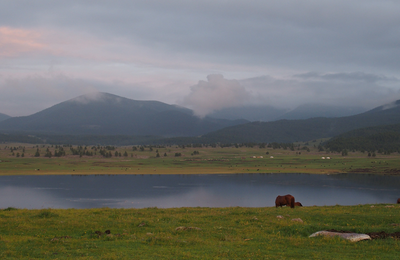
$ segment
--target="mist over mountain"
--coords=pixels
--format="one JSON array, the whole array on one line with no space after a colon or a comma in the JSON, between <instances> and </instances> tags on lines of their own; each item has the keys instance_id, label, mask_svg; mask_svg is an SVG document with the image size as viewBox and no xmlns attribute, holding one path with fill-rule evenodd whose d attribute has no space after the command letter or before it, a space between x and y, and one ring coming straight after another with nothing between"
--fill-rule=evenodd
<instances>
[{"instance_id":1,"label":"mist over mountain","mask_svg":"<svg viewBox=\"0 0 400 260\"><path fill-rule=\"evenodd\" d=\"M335 106L319 104L306 104L298 106L294 109L287 112L275 118L275 120L285 119L294 120L301 119L305 119L317 117L329 117L327 118L336 117L341 117L350 116L362 113L366 111L367 109L360 107L353 107Z\"/></svg>"},{"instance_id":2,"label":"mist over mountain","mask_svg":"<svg viewBox=\"0 0 400 260\"><path fill-rule=\"evenodd\" d=\"M9 118L11 117L5 114L1 113L0 114L0 122L5 120Z\"/></svg>"},{"instance_id":3,"label":"mist over mountain","mask_svg":"<svg viewBox=\"0 0 400 260\"><path fill-rule=\"evenodd\" d=\"M232 120L243 119L250 121L274 121L278 117L288 111L287 109L282 109L276 108L272 106L246 106L242 107L236 107L226 108L214 111L207 116L215 118L220 118Z\"/></svg>"},{"instance_id":4,"label":"mist over mountain","mask_svg":"<svg viewBox=\"0 0 400 260\"><path fill-rule=\"evenodd\" d=\"M226 128L204 135L203 138L209 142L221 142L225 143L240 142L284 142L289 143L299 141L307 141L322 138L328 138L355 129L373 126L397 124L400 123L400 100L384 105L363 113L351 116L343 117L327 118L323 117L298 120L281 120L270 122L253 122Z\"/></svg>"},{"instance_id":5,"label":"mist over mountain","mask_svg":"<svg viewBox=\"0 0 400 260\"><path fill-rule=\"evenodd\" d=\"M295 120L300 119L305 119L317 117L341 117L355 115L366 111L367 109L360 107L351 107L335 106L319 104L304 104L291 110L289 109L278 108L271 106L252 106L234 107L226 108L214 111L207 115L210 117L227 119L231 120L244 119L250 121L260 121L264 122L275 121L283 119Z\"/></svg>"},{"instance_id":6,"label":"mist over mountain","mask_svg":"<svg viewBox=\"0 0 400 260\"><path fill-rule=\"evenodd\" d=\"M262 107L252 107L221 110L213 113L213 116L219 115L231 118L232 120L209 117L200 118L194 115L192 110L186 108L155 101L138 101L106 93L96 93L84 95L58 104L29 116L17 117L10 117L0 122L0 133L17 134L21 135L36 134L55 140L57 135L72 140L77 138L68 136L96 136L99 140L106 136L122 136L124 144L133 140L144 142L173 142L178 139L161 141L162 138L190 138L179 141L202 143L283 142L308 141L321 138L329 138L352 130L366 127L396 124L400 124L400 101L393 102L356 115L340 117L314 117L306 119L291 120L285 119L261 123L260 118L265 120L285 111L266 106ZM317 110L314 115L320 113L327 115L338 107L318 106L302 106L298 111L304 110L305 114L298 112L297 116L304 115L310 116L313 110ZM356 111L347 108L341 111L347 113ZM234 119L246 117L252 121L240 119L235 120ZM108 138L108 144L113 142ZM286 116L290 115L289 111Z\"/></svg>"},{"instance_id":7,"label":"mist over mountain","mask_svg":"<svg viewBox=\"0 0 400 260\"><path fill-rule=\"evenodd\" d=\"M12 131L57 134L70 134L77 135L81 134L102 135L150 135L170 137L175 136L196 136L220 129L225 127L247 122L244 120L238 120L234 121L210 118L208 117L201 119L193 115L192 111L185 108L156 101L137 101L106 93L92 93L94 94L83 95L73 99L60 103L30 116L14 117L0 122L0 130L5 131Z\"/></svg>"}]
</instances>

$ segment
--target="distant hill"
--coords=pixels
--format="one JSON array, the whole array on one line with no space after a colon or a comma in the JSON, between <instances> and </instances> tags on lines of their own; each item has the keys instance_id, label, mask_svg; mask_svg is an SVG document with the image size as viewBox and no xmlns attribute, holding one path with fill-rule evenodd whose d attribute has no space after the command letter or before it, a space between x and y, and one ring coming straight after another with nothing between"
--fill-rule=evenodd
<instances>
[{"instance_id":1,"label":"distant hill","mask_svg":"<svg viewBox=\"0 0 400 260\"><path fill-rule=\"evenodd\" d=\"M0 139L9 140L26 140L34 142L30 135L34 134L42 142L58 143L62 142L75 143L105 143L109 144L156 143L172 144L177 143L266 143L270 142L291 143L297 141L308 141L323 138L330 138L360 128L400 124L400 100L357 115L331 118L325 117L317 117L300 120L281 120L270 122L249 122L245 120L230 120L207 117L202 119L194 116L191 110L173 105L169 105L158 101L141 101L133 100L106 93L97 93L90 95L84 95L61 103L29 116L9 118L0 122L0 134L4 134Z\"/></svg>"},{"instance_id":2,"label":"distant hill","mask_svg":"<svg viewBox=\"0 0 400 260\"><path fill-rule=\"evenodd\" d=\"M11 117L5 114L1 113L0 114L0 122L5 120L9 118Z\"/></svg>"},{"instance_id":3,"label":"distant hill","mask_svg":"<svg viewBox=\"0 0 400 260\"><path fill-rule=\"evenodd\" d=\"M375 126L394 124L400 123L400 100L389 104L385 105L357 115L344 117L330 118L313 118L301 120L280 120L272 122L254 122L230 127L218 130L214 132L203 135L203 139L208 142L221 142L225 143L240 142L284 142L307 141L315 139L332 137L348 131L360 128Z\"/></svg>"},{"instance_id":4,"label":"distant hill","mask_svg":"<svg viewBox=\"0 0 400 260\"><path fill-rule=\"evenodd\" d=\"M361 107L350 107L336 106L317 104L304 104L275 118L275 120L285 119L294 120L301 119L305 119L317 117L342 117L354 115L362 113L366 111L366 109Z\"/></svg>"},{"instance_id":5,"label":"distant hill","mask_svg":"<svg viewBox=\"0 0 400 260\"><path fill-rule=\"evenodd\" d=\"M400 124L391 125L379 126L364 128L354 130L341 134L325 142L324 146L330 150L339 152L345 149L349 150L366 151L375 152L373 151L390 152L400 152Z\"/></svg>"},{"instance_id":6,"label":"distant hill","mask_svg":"<svg viewBox=\"0 0 400 260\"><path fill-rule=\"evenodd\" d=\"M19 117L14 117L4 121L0 122L0 131L7 132L36 133L56 134L83 135L87 134L94 135L149 135L169 137L178 136L197 136L229 126L249 122L244 120L235 120L237 121L216 119L207 117L203 119L194 116L191 110L185 108L156 101L139 101L129 99L106 93L96 93L94 94L84 95L58 104L49 108L29 116Z\"/></svg>"}]
</instances>

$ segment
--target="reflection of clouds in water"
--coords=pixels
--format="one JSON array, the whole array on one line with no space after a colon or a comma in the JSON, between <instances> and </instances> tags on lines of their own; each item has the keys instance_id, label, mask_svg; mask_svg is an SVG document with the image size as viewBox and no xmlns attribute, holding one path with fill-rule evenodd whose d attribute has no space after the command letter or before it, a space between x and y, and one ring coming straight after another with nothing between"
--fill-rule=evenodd
<instances>
[{"instance_id":1,"label":"reflection of clouds in water","mask_svg":"<svg viewBox=\"0 0 400 260\"><path fill-rule=\"evenodd\" d=\"M116 208L138 208L155 207L164 208L187 207L228 207L232 206L251 207L273 207L277 195L291 194L305 206L319 205L354 205L372 203L395 203L399 195L400 179L389 176L370 176L366 175L332 176L315 176L303 174L241 174L239 175L227 175L163 176L138 176L134 175L105 177L90 176L79 178L68 176L32 176L6 177L0 176L0 208L12 207L23 208L97 208L105 207Z\"/></svg>"},{"instance_id":2,"label":"reflection of clouds in water","mask_svg":"<svg viewBox=\"0 0 400 260\"><path fill-rule=\"evenodd\" d=\"M32 189L39 190L69 190L71 189L61 188L48 188L36 187L38 188L34 188Z\"/></svg>"},{"instance_id":3,"label":"reflection of clouds in water","mask_svg":"<svg viewBox=\"0 0 400 260\"><path fill-rule=\"evenodd\" d=\"M79 198L77 199L65 199L68 201L72 203L74 203L74 208L98 208L103 207L118 208L122 208L125 206L119 206L122 204L126 203L127 200L123 198L119 199L105 199L85 198Z\"/></svg>"},{"instance_id":4,"label":"reflection of clouds in water","mask_svg":"<svg viewBox=\"0 0 400 260\"><path fill-rule=\"evenodd\" d=\"M205 189L199 188L183 194L177 194L168 196L149 198L136 198L128 199L123 205L124 207L131 205L131 207L157 207L162 208L185 207L220 207L229 205L231 199L224 198L216 195L211 191Z\"/></svg>"},{"instance_id":5,"label":"reflection of clouds in water","mask_svg":"<svg viewBox=\"0 0 400 260\"><path fill-rule=\"evenodd\" d=\"M310 189L307 187L281 186L268 185L261 187L255 187L251 185L219 185L218 188L213 187L207 188L197 188L185 193L166 196L147 198L131 198L120 202L115 205L117 207L133 207L137 208L150 207L168 208L179 207L232 207L236 206L247 207L271 207L275 206L275 199L277 195L291 194L295 196L296 200L301 202L305 206L320 205L318 206L331 205L355 205L369 203L382 203L381 199L375 195L367 193L361 189L334 188L322 187Z\"/></svg>"},{"instance_id":6,"label":"reflection of clouds in water","mask_svg":"<svg viewBox=\"0 0 400 260\"><path fill-rule=\"evenodd\" d=\"M9 186L5 187L0 187L0 208L5 208L10 207L31 209L50 208L72 208L73 204L61 202L59 198L51 196L51 194L41 190L37 190L29 188L22 188L16 187Z\"/></svg>"},{"instance_id":7,"label":"reflection of clouds in water","mask_svg":"<svg viewBox=\"0 0 400 260\"><path fill-rule=\"evenodd\" d=\"M158 196L146 196L131 198L127 197L123 198L59 198L46 191L36 189L7 187L0 189L0 208L12 207L33 209L44 208L98 208L102 207L119 208L141 208L152 207L165 208L188 207L232 207L236 206L247 207L270 207L274 206L274 202L277 195L284 195L289 193L295 196L296 200L301 202L305 206L320 205L353 205L369 203L382 203L381 199L360 189L338 189L338 187L315 187L311 190L306 187L270 186L256 187L249 185L244 187L239 185L220 185L217 187L206 187L194 188L187 192L170 195L165 194ZM168 188L164 186L162 189Z\"/></svg>"},{"instance_id":8,"label":"reflection of clouds in water","mask_svg":"<svg viewBox=\"0 0 400 260\"><path fill-rule=\"evenodd\" d=\"M360 189L359 190L342 188L329 188L326 187L322 188L316 188L307 191L303 189L297 190L293 193L296 199L296 201L300 201L304 206L311 206L315 205L319 206L340 205L352 205L381 203L383 202L381 198L375 194L371 194Z\"/></svg>"},{"instance_id":9,"label":"reflection of clouds in water","mask_svg":"<svg viewBox=\"0 0 400 260\"><path fill-rule=\"evenodd\" d=\"M246 196L236 190L230 188L226 190L222 189L217 191L213 189L198 188L186 193L159 197L147 198L131 198L119 203L116 207L133 207L137 208L150 207L168 208L181 207L228 207L232 206L255 207L261 207L266 206L266 200L264 196L254 197L254 194L250 194Z\"/></svg>"}]
</instances>

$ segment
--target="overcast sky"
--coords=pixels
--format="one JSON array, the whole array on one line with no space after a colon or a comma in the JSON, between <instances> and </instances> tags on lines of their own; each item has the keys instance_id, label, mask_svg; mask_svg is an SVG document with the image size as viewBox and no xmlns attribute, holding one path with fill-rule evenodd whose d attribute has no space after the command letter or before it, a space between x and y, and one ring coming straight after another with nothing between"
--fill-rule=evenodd
<instances>
[{"instance_id":1,"label":"overcast sky","mask_svg":"<svg viewBox=\"0 0 400 260\"><path fill-rule=\"evenodd\" d=\"M194 109L201 116L224 107L247 105L271 105L289 109L305 103L339 104L345 106L360 106L371 108L400 98L400 0L324 0L282 0L278 1L260 0L142 0L84 1L0 0L0 112L13 116L28 115L77 96L96 91L106 92L138 100L156 100L171 104L177 104Z\"/></svg>"}]
</instances>

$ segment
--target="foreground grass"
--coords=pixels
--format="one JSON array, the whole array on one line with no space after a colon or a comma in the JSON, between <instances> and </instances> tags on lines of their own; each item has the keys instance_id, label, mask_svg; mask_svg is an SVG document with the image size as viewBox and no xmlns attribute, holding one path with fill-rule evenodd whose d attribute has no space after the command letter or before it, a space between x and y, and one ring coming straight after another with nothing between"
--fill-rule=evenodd
<instances>
[{"instance_id":1,"label":"foreground grass","mask_svg":"<svg viewBox=\"0 0 400 260\"><path fill-rule=\"evenodd\" d=\"M368 157L367 153L355 152L350 152L347 157L337 153L318 152L317 148L310 146L309 151L301 150L291 150L253 147L240 147L218 148L206 147L198 148L174 146L133 151L132 147L116 147L113 153L118 152L125 155L106 158L102 156L91 147L87 147L87 151L94 152L93 156L85 156L74 155L66 148L66 156L49 158L43 157L43 153L48 149L53 152L57 149L52 146L29 146L22 144L0 144L0 175L83 174L174 174L255 173L259 172L268 173L312 173L317 174L340 173L400 174L400 154L384 155L378 154L374 157ZM41 152L41 157L33 157L38 148ZM24 153L24 158L16 155ZM11 152L10 148L17 148Z\"/></svg>"},{"instance_id":2,"label":"foreground grass","mask_svg":"<svg viewBox=\"0 0 400 260\"><path fill-rule=\"evenodd\" d=\"M74 209L58 210L53 209L29 210L8 208L0 211L0 258L5 259L32 259L36 258L53 259L156 259L286 259L397 259L400 248L400 241L392 238L363 241L355 243L338 238L308 238L313 232L329 229L344 230L363 233L382 231L389 233L400 231L400 207L396 205L361 205L356 206L305 207L292 209L288 208L184 208L162 209L157 208L135 209L111 209L107 208L78 210ZM303 223L291 221L296 218L301 218ZM282 215L284 219L278 219L276 215ZM103 233L110 229L110 234Z\"/></svg>"}]
</instances>

